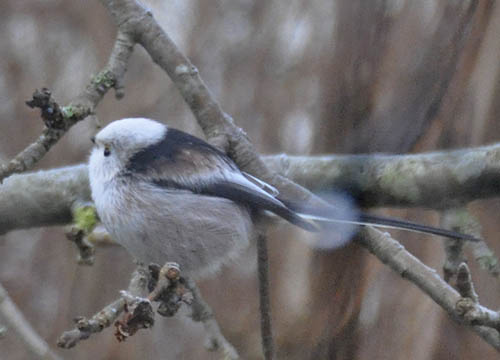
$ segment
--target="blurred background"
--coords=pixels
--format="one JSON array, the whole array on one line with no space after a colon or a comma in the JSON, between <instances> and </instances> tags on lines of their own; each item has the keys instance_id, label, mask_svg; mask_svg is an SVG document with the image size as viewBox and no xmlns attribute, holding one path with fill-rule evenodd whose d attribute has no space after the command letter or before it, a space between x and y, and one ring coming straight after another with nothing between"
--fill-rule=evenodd
<instances>
[{"instance_id":1,"label":"blurred background","mask_svg":"<svg viewBox=\"0 0 500 360\"><path fill-rule=\"evenodd\" d=\"M482 145L500 140L497 115L500 110L500 5L494 1L411 0L301 0L279 1L218 0L142 1L195 65L221 105L249 135L261 152L298 154L387 152L404 153ZM496 359L498 353L471 332L453 323L444 311L411 284L392 272L355 243L336 251L315 251L297 239L295 228L285 225L271 231L270 250L273 317L279 359ZM43 127L38 112L24 106L35 88L48 87L61 105L75 97L107 61L116 31L105 8L96 0L2 0L0 6L0 160L8 160L36 138ZM118 290L126 288L133 265L126 251L117 248L99 249L94 267L77 266L75 247L65 239L63 227L14 231L0 238L0 281L40 335L53 347L62 331L72 328L72 319L78 315L91 315L118 296ZM124 343L116 342L111 328L69 350L56 350L66 359L216 359L203 349L203 328L182 314L172 319L157 318L154 329L142 331ZM199 284L208 303L212 306L224 334L246 360L261 358L255 254L253 247L233 266L224 269L217 278ZM110 91L96 112L102 124L121 117L142 116L155 118L197 135L202 135L192 115L166 75L154 65L139 45L131 58L125 84L126 97L118 103ZM75 126L36 167L44 169L85 162L96 125L89 119ZM441 241L419 235L392 232L413 253L440 272L444 259ZM480 218L486 238L500 254L500 245L492 243L498 230L498 199L472 203L470 209ZM484 305L498 309L499 282L471 264L476 288ZM29 359L30 355L11 330L0 342L1 359ZM385 213L437 225L440 216L430 211L381 209Z\"/></svg>"}]
</instances>

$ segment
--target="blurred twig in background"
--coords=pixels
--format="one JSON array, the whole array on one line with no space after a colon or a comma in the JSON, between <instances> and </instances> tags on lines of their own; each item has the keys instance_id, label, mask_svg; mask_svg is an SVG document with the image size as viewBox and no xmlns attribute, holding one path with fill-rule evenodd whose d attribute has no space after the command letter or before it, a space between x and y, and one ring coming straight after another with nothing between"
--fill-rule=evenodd
<instances>
[{"instance_id":1,"label":"blurred twig in background","mask_svg":"<svg viewBox=\"0 0 500 360\"><path fill-rule=\"evenodd\" d=\"M52 351L47 343L43 339L33 328L9 296L7 292L0 283L0 314L1 318L6 320L6 324L14 331L15 331L35 359L59 360L62 358Z\"/></svg>"}]
</instances>

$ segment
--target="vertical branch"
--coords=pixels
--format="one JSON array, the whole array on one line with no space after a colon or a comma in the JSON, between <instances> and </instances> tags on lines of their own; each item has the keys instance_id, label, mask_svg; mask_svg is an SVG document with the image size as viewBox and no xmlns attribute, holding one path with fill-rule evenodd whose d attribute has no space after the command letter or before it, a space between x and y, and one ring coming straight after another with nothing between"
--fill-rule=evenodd
<instances>
[{"instance_id":1,"label":"vertical branch","mask_svg":"<svg viewBox=\"0 0 500 360\"><path fill-rule=\"evenodd\" d=\"M272 330L271 313L270 301L269 282L269 267L267 243L267 238L264 234L259 234L257 239L258 259L259 296L261 320L261 333L262 345L265 359L270 360L274 359L274 346Z\"/></svg>"}]
</instances>

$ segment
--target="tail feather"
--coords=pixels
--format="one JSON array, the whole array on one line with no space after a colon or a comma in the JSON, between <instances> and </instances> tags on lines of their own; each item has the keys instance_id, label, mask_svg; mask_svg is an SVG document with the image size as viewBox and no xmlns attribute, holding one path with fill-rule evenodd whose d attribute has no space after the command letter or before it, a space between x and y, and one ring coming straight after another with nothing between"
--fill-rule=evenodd
<instances>
[{"instance_id":1,"label":"tail feather","mask_svg":"<svg viewBox=\"0 0 500 360\"><path fill-rule=\"evenodd\" d=\"M481 241L481 240L471 235L457 232L450 230L429 226L408 221L394 218L372 215L363 213L356 219L329 218L311 214L299 213L300 216L306 219L322 222L344 223L365 226L371 226L381 228L386 228L410 231L441 236L449 238L475 242Z\"/></svg>"},{"instance_id":2,"label":"tail feather","mask_svg":"<svg viewBox=\"0 0 500 360\"><path fill-rule=\"evenodd\" d=\"M360 216L360 221L366 224L381 227L392 228L424 233L436 235L450 238L475 242L481 241L479 239L471 235L457 232L450 230L430 226L399 219L368 214L362 213Z\"/></svg>"},{"instance_id":3,"label":"tail feather","mask_svg":"<svg viewBox=\"0 0 500 360\"><path fill-rule=\"evenodd\" d=\"M339 211L333 207L325 207L320 209L316 208L305 208L289 202L285 202L286 206L296 211L302 218L318 222L354 224L355 225L368 225L381 228L389 228L416 232L441 236L449 238L475 242L482 241L471 235L436 227L420 224L405 220L400 219L363 213L358 213L350 217L346 217Z\"/></svg>"}]
</instances>

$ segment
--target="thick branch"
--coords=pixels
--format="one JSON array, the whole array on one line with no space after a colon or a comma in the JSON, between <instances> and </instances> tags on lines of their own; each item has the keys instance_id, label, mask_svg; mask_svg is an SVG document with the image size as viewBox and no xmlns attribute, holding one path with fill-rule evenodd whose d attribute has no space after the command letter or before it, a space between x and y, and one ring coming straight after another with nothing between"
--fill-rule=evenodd
<instances>
[{"instance_id":1,"label":"thick branch","mask_svg":"<svg viewBox=\"0 0 500 360\"><path fill-rule=\"evenodd\" d=\"M500 196L500 143L494 145L470 149L409 155L387 155L381 154L359 155L294 156L282 155L268 156L265 161L275 171L294 180L312 191L343 190L357 198L363 206L370 207L374 206L423 207L441 209L458 207L473 200Z\"/></svg>"},{"instance_id":2,"label":"thick branch","mask_svg":"<svg viewBox=\"0 0 500 360\"><path fill-rule=\"evenodd\" d=\"M0 186L0 235L12 230L33 227L67 224L72 221L72 212L73 204L77 201L90 201L90 191L88 181L86 164L70 167L11 176Z\"/></svg>"},{"instance_id":3,"label":"thick branch","mask_svg":"<svg viewBox=\"0 0 500 360\"><path fill-rule=\"evenodd\" d=\"M500 163L494 160L500 156L500 143L486 147L424 154L404 155L348 155L302 156L274 155L262 157L270 169L306 187L312 191L325 191L329 189L341 189L349 191L365 205L385 207L397 206L438 208L484 198L500 196ZM75 201L90 201L90 192L88 187L87 168L84 164L70 167L13 176L5 181L0 188L0 234L16 229L71 223L71 209ZM417 196L411 197L403 191L396 191L392 186L404 188L404 182L397 179L400 175ZM382 181L390 177L392 181Z\"/></svg>"}]
</instances>

